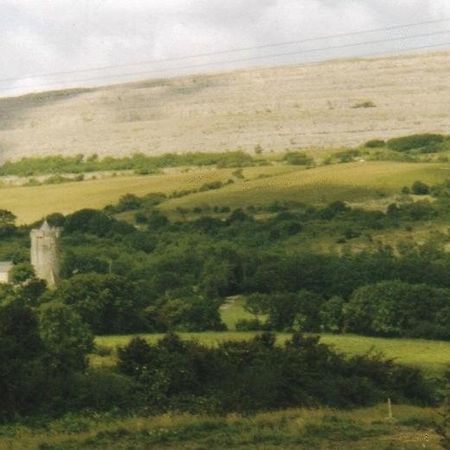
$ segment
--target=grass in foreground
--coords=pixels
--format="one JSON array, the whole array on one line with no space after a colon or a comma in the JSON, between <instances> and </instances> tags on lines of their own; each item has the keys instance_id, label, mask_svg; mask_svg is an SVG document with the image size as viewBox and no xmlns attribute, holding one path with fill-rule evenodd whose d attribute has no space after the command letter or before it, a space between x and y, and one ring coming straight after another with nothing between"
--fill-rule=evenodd
<instances>
[{"instance_id":1,"label":"grass in foreground","mask_svg":"<svg viewBox=\"0 0 450 450\"><path fill-rule=\"evenodd\" d=\"M70 415L55 421L35 426L0 427L0 449L23 450L93 450L97 449L126 450L149 449L192 450L237 449L329 449L375 449L379 450L398 449L412 450L425 449L435 450L440 449L439 440L433 429L433 421L438 418L438 410L401 405L393 405L394 419L388 419L386 404L373 407L348 411L336 411L328 409L295 409L276 412L262 413L249 417L234 415L223 417L194 416L186 414L169 414L152 417L135 416L127 418L106 416Z\"/></svg>"}]
</instances>

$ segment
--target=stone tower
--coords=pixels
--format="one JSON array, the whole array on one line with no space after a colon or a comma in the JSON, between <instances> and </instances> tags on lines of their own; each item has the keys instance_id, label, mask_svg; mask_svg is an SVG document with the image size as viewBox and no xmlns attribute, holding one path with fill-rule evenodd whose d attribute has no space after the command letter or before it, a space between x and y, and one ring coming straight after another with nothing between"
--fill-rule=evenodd
<instances>
[{"instance_id":1,"label":"stone tower","mask_svg":"<svg viewBox=\"0 0 450 450\"><path fill-rule=\"evenodd\" d=\"M32 230L30 234L31 240L31 263L34 268L37 278L41 279L46 281L48 286L55 286L58 281L59 275L59 260L58 241L60 234L60 228L50 227L46 220L45 220L40 228Z\"/></svg>"}]
</instances>

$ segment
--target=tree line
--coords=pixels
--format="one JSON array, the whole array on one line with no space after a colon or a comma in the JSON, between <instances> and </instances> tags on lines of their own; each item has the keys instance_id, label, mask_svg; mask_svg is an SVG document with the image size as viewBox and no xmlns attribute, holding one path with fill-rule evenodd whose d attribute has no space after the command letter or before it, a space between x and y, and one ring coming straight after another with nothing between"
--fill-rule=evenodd
<instances>
[{"instance_id":1,"label":"tree line","mask_svg":"<svg viewBox=\"0 0 450 450\"><path fill-rule=\"evenodd\" d=\"M320 209L307 207L291 211L275 211L268 219L260 220L253 213L239 209L231 211L223 218L207 216L189 221L172 222L155 208L155 197L144 200L154 203L143 221L136 226L116 219L110 208L103 211L85 209L66 216L55 214L47 217L51 224L65 228L61 244L63 257L62 270L63 280L55 291L44 292L36 301L40 303L59 302L70 306L87 322L95 334L179 331L223 330L225 326L220 319L219 308L227 296L242 295L253 305L260 299L261 315L268 316L269 320L239 323L241 329L256 329L349 332L374 335L420 337L438 339L450 339L449 311L450 257L439 245L430 243L420 246L381 247L375 251L322 254L305 250L286 250L293 235L300 239L307 227L327 230L352 225L354 230L363 227L396 226L397 221L402 222L402 208L388 208L387 213L356 210L339 201ZM20 263L28 261L28 227L17 228L13 224L13 216L4 213L4 238L0 245L2 257ZM19 264L15 269L21 282L33 276ZM120 211L134 200L127 197L114 208Z\"/></svg>"}]
</instances>

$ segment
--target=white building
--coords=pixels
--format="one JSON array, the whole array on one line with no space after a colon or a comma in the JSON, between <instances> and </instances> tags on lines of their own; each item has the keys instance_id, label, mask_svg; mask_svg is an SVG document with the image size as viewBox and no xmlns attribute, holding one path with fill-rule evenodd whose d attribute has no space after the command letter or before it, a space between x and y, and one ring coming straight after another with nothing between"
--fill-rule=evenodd
<instances>
[{"instance_id":1,"label":"white building","mask_svg":"<svg viewBox=\"0 0 450 450\"><path fill-rule=\"evenodd\" d=\"M13 262L9 261L0 261L0 283L9 283L10 281L10 277L11 271L14 265Z\"/></svg>"}]
</instances>

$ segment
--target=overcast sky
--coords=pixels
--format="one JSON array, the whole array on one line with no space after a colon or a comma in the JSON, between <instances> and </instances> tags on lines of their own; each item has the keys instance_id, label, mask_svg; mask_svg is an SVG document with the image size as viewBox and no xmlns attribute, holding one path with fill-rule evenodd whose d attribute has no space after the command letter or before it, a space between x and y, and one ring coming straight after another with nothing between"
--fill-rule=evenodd
<instances>
[{"instance_id":1,"label":"overcast sky","mask_svg":"<svg viewBox=\"0 0 450 450\"><path fill-rule=\"evenodd\" d=\"M79 85L106 84L113 82L164 76L189 72L200 72L246 66L298 63L341 57L449 43L450 49L450 21L402 29L224 54L130 66L123 65L161 59L184 57L201 53L264 45L328 35L450 18L450 0L0 0L0 96L11 95L32 90L40 90ZM77 71L111 65L122 65L122 67L50 76L52 72ZM337 49L323 50L327 48L391 38L391 43L382 42ZM449 32L411 39L397 40L401 37L442 32ZM285 56L269 56L283 53L297 53ZM235 61L246 57L249 61Z\"/></svg>"}]
</instances>

